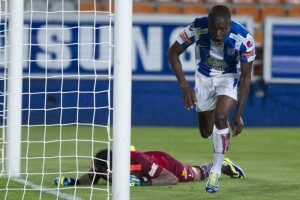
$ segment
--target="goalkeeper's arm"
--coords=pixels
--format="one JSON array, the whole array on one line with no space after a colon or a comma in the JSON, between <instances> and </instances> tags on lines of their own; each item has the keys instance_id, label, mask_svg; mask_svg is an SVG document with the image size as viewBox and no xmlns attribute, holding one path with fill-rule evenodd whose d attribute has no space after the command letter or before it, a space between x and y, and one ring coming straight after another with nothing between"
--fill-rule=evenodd
<instances>
[{"instance_id":1,"label":"goalkeeper's arm","mask_svg":"<svg viewBox=\"0 0 300 200\"><path fill-rule=\"evenodd\" d=\"M100 178L95 178L97 177L96 175L94 180L93 181L93 176L89 176L91 175L88 173L86 174L85 174L78 179L66 177L64 176L55 178L54 180L54 184L57 185L67 186L80 185L91 185L92 183L97 184Z\"/></svg>"},{"instance_id":2,"label":"goalkeeper's arm","mask_svg":"<svg viewBox=\"0 0 300 200\"><path fill-rule=\"evenodd\" d=\"M163 169L158 177L154 178L152 178L152 185L174 185L178 183L178 179L174 174L163 168Z\"/></svg>"},{"instance_id":3,"label":"goalkeeper's arm","mask_svg":"<svg viewBox=\"0 0 300 200\"><path fill-rule=\"evenodd\" d=\"M178 183L178 179L174 174L163 168L159 176L154 178L149 179L149 178L142 176L143 177L139 177L132 175L130 177L130 186L142 186L161 185L174 185Z\"/></svg>"}]
</instances>

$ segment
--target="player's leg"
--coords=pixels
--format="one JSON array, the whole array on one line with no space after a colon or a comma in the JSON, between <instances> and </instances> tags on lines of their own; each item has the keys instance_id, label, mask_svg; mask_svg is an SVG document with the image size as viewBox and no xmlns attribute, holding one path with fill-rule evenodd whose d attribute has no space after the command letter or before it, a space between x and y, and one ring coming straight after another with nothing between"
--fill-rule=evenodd
<instances>
[{"instance_id":1,"label":"player's leg","mask_svg":"<svg viewBox=\"0 0 300 200\"><path fill-rule=\"evenodd\" d=\"M218 188L222 165L225 155L228 149L229 141L229 133L230 129L228 123L228 119L229 115L233 109L237 102L237 79L229 77L225 77L221 78L214 78L214 87L216 88L217 98L215 108L215 112L214 119L215 123L213 128L214 150L214 157L213 166L210 173L210 177L207 183L206 188L206 192L216 192Z\"/></svg>"},{"instance_id":2,"label":"player's leg","mask_svg":"<svg viewBox=\"0 0 300 200\"><path fill-rule=\"evenodd\" d=\"M219 98L218 99L216 104L215 115L215 124L213 128L214 148L214 161L213 166L211 172L216 173L221 176L221 169L223 161L224 158L227 151L228 146L229 142L229 133L228 118L230 113L236 104L236 101L230 97L222 95L217 97Z\"/></svg>"},{"instance_id":3,"label":"player's leg","mask_svg":"<svg viewBox=\"0 0 300 200\"><path fill-rule=\"evenodd\" d=\"M212 193L216 192L219 186L219 180L221 176L221 172L223 161L224 158L228 148L229 140L229 134L228 117L229 115L236 103L236 101L230 97L222 95L218 96L216 104L214 119L215 125L214 123L213 129L214 151L214 158L213 165L210 171L209 179L206 185L205 190L208 192Z\"/></svg>"},{"instance_id":4,"label":"player's leg","mask_svg":"<svg viewBox=\"0 0 300 200\"><path fill-rule=\"evenodd\" d=\"M214 124L215 119L214 118L214 114L215 116L214 110L209 110L211 111L198 112L198 124L200 133L203 138L207 138L211 136L212 136Z\"/></svg>"},{"instance_id":5,"label":"player's leg","mask_svg":"<svg viewBox=\"0 0 300 200\"><path fill-rule=\"evenodd\" d=\"M230 132L230 127L228 121L228 119L229 115L236 104L237 103L236 100L230 97L223 95L219 95L218 98L216 105L214 120L215 121L214 128L214 134L220 133L217 136L219 137L219 141L221 136L220 134L223 133L226 135L221 137L225 137L227 142L226 145L227 151L229 146ZM221 143L222 147L224 147L225 144ZM214 142L218 142L217 144L221 144L218 141L214 141Z\"/></svg>"},{"instance_id":6,"label":"player's leg","mask_svg":"<svg viewBox=\"0 0 300 200\"><path fill-rule=\"evenodd\" d=\"M213 131L214 143L214 165L211 171L221 175L221 166L229 144L229 133L230 129L228 123L228 118L234 107L237 103L238 80L234 78L230 77L224 77L220 78L214 78L214 85L216 89L217 97L215 109L215 118L214 116L215 123Z\"/></svg>"},{"instance_id":7,"label":"player's leg","mask_svg":"<svg viewBox=\"0 0 300 200\"><path fill-rule=\"evenodd\" d=\"M214 112L216 101L216 92L214 87L213 86L213 82L211 77L207 77L197 72L196 71L195 78L195 94L198 101L196 105L196 110L198 114L198 124L200 133L203 138L207 138L211 136L212 136L213 129L214 123Z\"/></svg>"}]
</instances>

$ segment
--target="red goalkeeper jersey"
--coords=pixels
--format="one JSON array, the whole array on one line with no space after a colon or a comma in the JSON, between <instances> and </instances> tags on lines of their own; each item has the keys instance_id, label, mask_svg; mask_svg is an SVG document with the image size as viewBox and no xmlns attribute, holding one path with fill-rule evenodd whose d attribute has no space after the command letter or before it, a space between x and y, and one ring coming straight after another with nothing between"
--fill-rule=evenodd
<instances>
[{"instance_id":1,"label":"red goalkeeper jersey","mask_svg":"<svg viewBox=\"0 0 300 200\"><path fill-rule=\"evenodd\" d=\"M163 168L174 174L178 179L179 182L189 182L194 181L195 174L191 166L186 165L181 163L170 155L166 153L158 151L141 152L135 151L131 151L131 165L134 166L140 166L140 168L134 169L131 170L131 175L134 175L140 177L144 176L151 179L154 178L159 177L161 172Z\"/></svg>"}]
</instances>

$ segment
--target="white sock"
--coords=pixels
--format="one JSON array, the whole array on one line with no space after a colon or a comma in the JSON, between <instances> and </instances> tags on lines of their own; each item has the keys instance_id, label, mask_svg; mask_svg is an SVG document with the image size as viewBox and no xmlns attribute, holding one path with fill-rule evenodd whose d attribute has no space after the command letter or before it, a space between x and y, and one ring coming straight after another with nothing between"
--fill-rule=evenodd
<instances>
[{"instance_id":1,"label":"white sock","mask_svg":"<svg viewBox=\"0 0 300 200\"><path fill-rule=\"evenodd\" d=\"M211 172L218 174L220 177L221 175L221 170L223 161L227 150L228 144L228 139L229 127L226 128L221 130L214 126L213 130L214 148L214 159L213 166L211 170Z\"/></svg>"}]
</instances>

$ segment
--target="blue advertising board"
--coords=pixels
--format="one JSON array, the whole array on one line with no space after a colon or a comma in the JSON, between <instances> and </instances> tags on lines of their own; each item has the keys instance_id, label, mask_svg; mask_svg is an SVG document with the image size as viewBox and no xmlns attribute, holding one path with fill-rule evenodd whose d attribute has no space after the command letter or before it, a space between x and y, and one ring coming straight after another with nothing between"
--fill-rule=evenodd
<instances>
[{"instance_id":1,"label":"blue advertising board","mask_svg":"<svg viewBox=\"0 0 300 200\"><path fill-rule=\"evenodd\" d=\"M266 20L264 34L265 41L264 44L264 78L266 82L276 83L300 83L300 48L299 50L300 42L300 23L299 18L282 18L268 17Z\"/></svg>"},{"instance_id":2,"label":"blue advertising board","mask_svg":"<svg viewBox=\"0 0 300 200\"><path fill-rule=\"evenodd\" d=\"M104 75L109 73L113 64L113 20L107 16L100 15L96 17L94 22L94 15L90 14L79 15L71 14L66 14L63 16L50 14L46 15L39 15L35 13L33 16L25 16L24 33L24 74L30 73L31 78L35 76L40 77L63 74L65 76L80 75L82 76L90 74ZM168 64L167 55L168 49L175 40L178 33L186 26L193 21L196 16L162 15L133 15L133 35L132 66L133 80L174 80L174 78ZM181 57L183 69L187 76L193 77L195 69L194 56L194 48L190 47ZM251 30L253 22L251 18L247 17L237 17L235 20L245 25Z\"/></svg>"}]
</instances>

